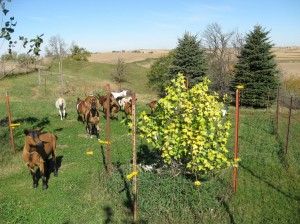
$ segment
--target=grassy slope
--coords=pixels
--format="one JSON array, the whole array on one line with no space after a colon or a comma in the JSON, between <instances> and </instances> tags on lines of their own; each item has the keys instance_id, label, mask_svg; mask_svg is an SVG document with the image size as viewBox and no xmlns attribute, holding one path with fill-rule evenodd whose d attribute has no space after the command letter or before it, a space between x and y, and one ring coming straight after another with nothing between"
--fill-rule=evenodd
<instances>
[{"instance_id":1,"label":"grassy slope","mask_svg":"<svg viewBox=\"0 0 300 224\"><path fill-rule=\"evenodd\" d=\"M126 180L126 175L131 172L130 164L131 158L131 138L127 134L127 127L119 121L111 121L112 153L113 171L110 176L106 175L103 163L106 153L106 147L101 148L95 138L86 139L83 123L78 122L75 108L77 96L84 98L84 90L100 92L105 89L114 65L64 61L64 90L69 90L66 96L68 112L68 118L61 122L53 105L62 88L57 86L57 77L47 76L46 85L38 85L38 74L33 74L8 78L0 81L0 89L3 90L0 97L0 114L5 115L0 117L0 152L0 223L130 223L132 214L130 209L132 188L131 182ZM141 223L299 223L299 176L300 170L298 161L300 157L297 142L291 141L288 155L283 160L281 143L284 138L286 124L281 124L281 137L279 142L273 134L273 111L268 111L241 109L241 115L239 156L242 160L238 174L238 192L234 194L231 188L232 171L229 169L214 177L209 177L199 189L194 188L190 180L180 176L174 177L143 172L138 177L139 205L139 217ZM58 137L58 153L61 164L57 178L50 175L48 191L42 191L41 186L33 191L31 178L20 157L24 139L23 128L35 128L44 126L46 131L54 132ZM128 68L128 82L124 86L137 92L141 97L141 101L138 100L137 111L145 110L144 100L156 96L144 85L146 81L145 68L130 64ZM9 92L13 122L21 122L21 127L14 129L15 142L17 151L14 155L10 153L9 134L6 121L6 111L4 90ZM143 142L138 141L139 159L149 155L143 149L147 149ZM105 121L101 119L101 139L105 139ZM294 121L292 133L299 133L299 122ZM229 147L232 155L233 137L229 141ZM229 119L234 120L233 107ZM86 151L93 151L95 155L87 155Z\"/></svg>"}]
</instances>

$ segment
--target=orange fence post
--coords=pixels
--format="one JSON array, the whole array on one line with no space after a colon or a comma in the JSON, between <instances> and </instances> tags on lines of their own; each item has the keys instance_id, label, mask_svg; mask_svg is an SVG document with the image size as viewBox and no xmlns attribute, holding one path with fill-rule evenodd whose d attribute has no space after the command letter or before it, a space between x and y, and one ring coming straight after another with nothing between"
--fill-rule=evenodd
<instances>
[{"instance_id":1,"label":"orange fence post","mask_svg":"<svg viewBox=\"0 0 300 224\"><path fill-rule=\"evenodd\" d=\"M15 151L14 137L13 134L12 126L11 123L12 125L11 118L11 114L10 110L9 97L7 93L6 94L6 100L8 115L8 119L9 123L10 133L11 141L12 149L11 149L14 154Z\"/></svg>"},{"instance_id":2,"label":"orange fence post","mask_svg":"<svg viewBox=\"0 0 300 224\"><path fill-rule=\"evenodd\" d=\"M291 118L292 104L293 98L291 95L290 102L289 110L288 119L288 125L286 138L285 151L285 155L287 154L288 148L289 138L290 128Z\"/></svg>"},{"instance_id":3,"label":"orange fence post","mask_svg":"<svg viewBox=\"0 0 300 224\"><path fill-rule=\"evenodd\" d=\"M240 96L238 88L236 91L236 115L235 132L235 136L234 153L234 161L238 162L238 144L239 126L239 102ZM238 167L236 166L234 166L234 173L233 182L234 192L238 191L237 190L237 172Z\"/></svg>"},{"instance_id":4,"label":"orange fence post","mask_svg":"<svg viewBox=\"0 0 300 224\"><path fill-rule=\"evenodd\" d=\"M279 116L279 86L277 89L277 99L276 108L275 123L275 127L276 137L278 137L278 130Z\"/></svg>"},{"instance_id":5,"label":"orange fence post","mask_svg":"<svg viewBox=\"0 0 300 224\"><path fill-rule=\"evenodd\" d=\"M107 172L109 175L110 171L110 162L111 158L110 145L111 140L110 139L110 106L107 107L106 118L106 126L107 142L108 140L109 144L107 144L106 161L106 166ZM107 100L107 105L110 105L110 84L107 84L106 89L107 95L106 102Z\"/></svg>"},{"instance_id":6,"label":"orange fence post","mask_svg":"<svg viewBox=\"0 0 300 224\"><path fill-rule=\"evenodd\" d=\"M133 173L137 172L137 162L136 143L136 95L134 92L132 95L132 127L133 153ZM133 215L134 221L135 224L137 220L137 177L136 174L133 178L133 185L134 203L134 213Z\"/></svg>"}]
</instances>

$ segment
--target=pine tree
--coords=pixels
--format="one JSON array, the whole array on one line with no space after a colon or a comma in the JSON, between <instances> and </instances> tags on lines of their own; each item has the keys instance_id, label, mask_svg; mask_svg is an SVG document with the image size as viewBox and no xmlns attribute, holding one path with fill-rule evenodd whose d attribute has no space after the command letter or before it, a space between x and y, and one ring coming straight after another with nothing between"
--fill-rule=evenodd
<instances>
[{"instance_id":1,"label":"pine tree","mask_svg":"<svg viewBox=\"0 0 300 224\"><path fill-rule=\"evenodd\" d=\"M241 51L241 55L238 57L238 61L235 67L235 77L232 83L231 89L234 90L237 85L242 85L245 87L241 92L241 104L244 106L251 106L255 108L265 108L273 102L276 96L276 89L279 83L277 75L278 71L276 67L275 56L271 50L273 45L269 40L268 35L270 31L266 31L259 25L255 26L253 31L246 35L246 42Z\"/></svg>"},{"instance_id":2,"label":"pine tree","mask_svg":"<svg viewBox=\"0 0 300 224\"><path fill-rule=\"evenodd\" d=\"M178 45L174 51L174 59L170 71L170 80L176 78L178 73L182 73L189 81L189 86L191 87L198 83L202 81L203 78L206 74L207 69L206 62L205 54L200 42L197 39L197 35L192 35L188 32L186 32L183 37L178 39Z\"/></svg>"}]
</instances>

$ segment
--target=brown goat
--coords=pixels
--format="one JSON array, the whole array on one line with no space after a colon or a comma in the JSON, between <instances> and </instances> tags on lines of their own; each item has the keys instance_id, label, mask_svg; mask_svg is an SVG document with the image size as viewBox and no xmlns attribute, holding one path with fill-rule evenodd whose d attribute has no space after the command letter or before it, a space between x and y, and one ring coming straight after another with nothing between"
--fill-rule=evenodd
<instances>
[{"instance_id":1,"label":"brown goat","mask_svg":"<svg viewBox=\"0 0 300 224\"><path fill-rule=\"evenodd\" d=\"M113 118L117 119L118 121L118 112L120 111L120 107L117 101L112 97L110 97L109 101L107 100L104 101L103 106L103 111L106 117L108 108L109 106L110 112L110 117Z\"/></svg>"},{"instance_id":2,"label":"brown goat","mask_svg":"<svg viewBox=\"0 0 300 224\"><path fill-rule=\"evenodd\" d=\"M100 121L99 110L98 112L96 105L97 107L97 101L96 99L92 99L91 102L91 108L88 110L87 111L85 116L86 120L86 128L88 136L92 137L93 133L93 130L96 129L96 133L95 133L99 140L100 136L100 127L99 125Z\"/></svg>"},{"instance_id":3,"label":"brown goat","mask_svg":"<svg viewBox=\"0 0 300 224\"><path fill-rule=\"evenodd\" d=\"M80 99L81 98L77 98L77 103L76 107L78 115L78 120L82 119L81 120L84 124L85 120L85 115L88 109L87 108L86 102L85 101Z\"/></svg>"},{"instance_id":4,"label":"brown goat","mask_svg":"<svg viewBox=\"0 0 300 224\"><path fill-rule=\"evenodd\" d=\"M91 103L93 99L94 100L96 101L96 106L97 110L100 110L100 103L95 96L91 95L90 95L86 97L85 101L88 109L92 108L91 107Z\"/></svg>"},{"instance_id":5,"label":"brown goat","mask_svg":"<svg viewBox=\"0 0 300 224\"><path fill-rule=\"evenodd\" d=\"M124 110L126 117L127 119L127 117L132 115L132 100L125 102L124 109Z\"/></svg>"},{"instance_id":6,"label":"brown goat","mask_svg":"<svg viewBox=\"0 0 300 224\"><path fill-rule=\"evenodd\" d=\"M56 165L56 145L57 137L53 134L45 132L41 132L42 129L38 130L28 130L24 129L25 139L25 144L23 150L22 158L25 163L29 169L33 179L33 188L37 188L38 184L38 179L37 175L35 171L35 166L39 166L40 173L43 183L43 190L48 188L47 178L45 174L45 163L51 153L54 166L54 175L56 176L58 175Z\"/></svg>"},{"instance_id":7,"label":"brown goat","mask_svg":"<svg viewBox=\"0 0 300 224\"><path fill-rule=\"evenodd\" d=\"M157 102L158 101L150 101L152 102L145 104L150 107L151 111L151 115L154 115L155 110Z\"/></svg>"}]
</instances>

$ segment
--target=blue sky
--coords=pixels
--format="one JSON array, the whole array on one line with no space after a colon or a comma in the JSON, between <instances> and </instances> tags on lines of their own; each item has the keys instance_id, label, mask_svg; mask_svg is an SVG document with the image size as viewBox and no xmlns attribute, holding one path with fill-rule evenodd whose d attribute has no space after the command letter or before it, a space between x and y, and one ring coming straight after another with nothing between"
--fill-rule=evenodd
<instances>
[{"instance_id":1,"label":"blue sky","mask_svg":"<svg viewBox=\"0 0 300 224\"><path fill-rule=\"evenodd\" d=\"M18 23L14 35L15 39L21 35L34 39L37 35L44 34L43 50L48 44L51 36L59 35L69 46L73 41L80 46L92 52L97 52L117 50L154 49L172 49L177 46L179 38L187 31L201 39L201 35L207 26L212 23L218 23L225 33L233 30L245 34L253 30L254 26L258 24L271 31L269 35L271 41L277 46L300 46L300 0L194 0L83 0L14 0L6 5L10 11L7 17L14 16Z\"/></svg>"}]
</instances>

